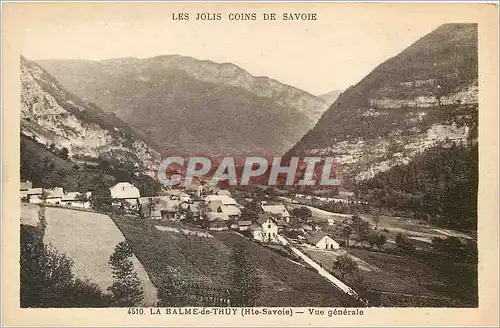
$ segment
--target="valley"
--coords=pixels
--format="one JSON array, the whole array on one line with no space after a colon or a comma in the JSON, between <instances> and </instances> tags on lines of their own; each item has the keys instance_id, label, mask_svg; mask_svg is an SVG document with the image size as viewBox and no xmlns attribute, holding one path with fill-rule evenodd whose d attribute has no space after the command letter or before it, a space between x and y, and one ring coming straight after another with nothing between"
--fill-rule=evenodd
<instances>
[{"instance_id":1,"label":"valley","mask_svg":"<svg viewBox=\"0 0 500 328\"><path fill-rule=\"evenodd\" d=\"M478 307L477 219L479 90L476 24L444 24L379 65L355 85L316 96L268 77L252 75L239 66L177 55L167 55L145 58L114 58L102 60L30 60L21 56L20 188L23 266L23 285L34 289L34 296L28 293L26 307L60 307L69 302L75 306L126 307L134 306L279 307ZM188 184L173 187L162 184L158 172L161 161L172 155L183 157L203 156L209 161L227 156L241 170L244 157L264 156L335 158L340 164L340 185L290 185L259 182L230 185L228 175L216 184L209 183L212 172L190 179ZM189 168L183 164L164 172L185 175ZM63 288L48 278L60 275L66 280ZM53 302L43 295L55 295ZM301 19L296 13L288 18Z\"/></svg>"}]
</instances>

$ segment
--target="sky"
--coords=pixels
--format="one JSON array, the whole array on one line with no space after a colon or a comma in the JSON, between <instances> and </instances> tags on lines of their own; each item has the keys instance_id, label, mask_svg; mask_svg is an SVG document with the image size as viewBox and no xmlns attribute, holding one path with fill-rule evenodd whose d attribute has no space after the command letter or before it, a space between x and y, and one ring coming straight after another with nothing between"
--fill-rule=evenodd
<instances>
[{"instance_id":1,"label":"sky","mask_svg":"<svg viewBox=\"0 0 500 328\"><path fill-rule=\"evenodd\" d=\"M344 89L358 82L380 63L393 56L443 23L461 20L452 14L461 10L432 10L425 6L374 5L320 4L262 4L250 6L246 4L218 4L188 3L182 4L134 3L109 4L55 3L42 5L34 3L22 10L23 17L18 24L22 32L21 53L29 59L86 59L97 60L120 57L131 57L144 58L168 54L176 54L211 60L215 62L232 62L256 76L267 76L317 95L338 89ZM317 21L282 21L282 13L296 12L317 13ZM256 12L258 20L254 21L229 21L228 13L247 13ZM197 12L221 13L222 20L201 22L193 19ZM190 21L173 21L172 14L186 12L190 14ZM277 14L277 21L262 21L263 12Z\"/></svg>"}]
</instances>

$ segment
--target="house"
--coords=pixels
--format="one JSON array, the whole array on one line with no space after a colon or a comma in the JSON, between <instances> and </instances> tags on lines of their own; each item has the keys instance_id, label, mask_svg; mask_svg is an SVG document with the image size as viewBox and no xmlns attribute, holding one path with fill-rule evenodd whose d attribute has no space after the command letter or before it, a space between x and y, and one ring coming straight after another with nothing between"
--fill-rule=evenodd
<instances>
[{"instance_id":1,"label":"house","mask_svg":"<svg viewBox=\"0 0 500 328\"><path fill-rule=\"evenodd\" d=\"M234 220L238 220L241 216L241 211L239 207L232 205L221 205L219 209L231 219Z\"/></svg>"},{"instance_id":2,"label":"house","mask_svg":"<svg viewBox=\"0 0 500 328\"><path fill-rule=\"evenodd\" d=\"M334 225L335 225L335 220L332 218L327 218L327 224L331 226Z\"/></svg>"},{"instance_id":3,"label":"house","mask_svg":"<svg viewBox=\"0 0 500 328\"><path fill-rule=\"evenodd\" d=\"M336 250L340 249L340 245L333 239L325 233L321 231L318 231L308 238L307 239L308 242L318 248L323 249L332 250Z\"/></svg>"},{"instance_id":4,"label":"house","mask_svg":"<svg viewBox=\"0 0 500 328\"><path fill-rule=\"evenodd\" d=\"M227 196L231 197L231 193L230 191L221 189L222 190L217 191L216 194L216 195L223 196Z\"/></svg>"},{"instance_id":5,"label":"house","mask_svg":"<svg viewBox=\"0 0 500 328\"><path fill-rule=\"evenodd\" d=\"M252 221L250 220L241 220L237 222L237 229L240 231L246 231L250 230L251 224L252 226Z\"/></svg>"},{"instance_id":6,"label":"house","mask_svg":"<svg viewBox=\"0 0 500 328\"><path fill-rule=\"evenodd\" d=\"M90 196L91 198L91 192L84 193L74 192L68 192L63 195L61 204L65 206L69 206L88 209L91 207Z\"/></svg>"},{"instance_id":7,"label":"house","mask_svg":"<svg viewBox=\"0 0 500 328\"><path fill-rule=\"evenodd\" d=\"M223 200L215 199L216 200L211 200L207 205L208 210L211 212L223 213L227 215L230 219L234 220L238 220L239 219L241 215L241 211L239 207L230 202L226 202L226 204L224 204Z\"/></svg>"},{"instance_id":8,"label":"house","mask_svg":"<svg viewBox=\"0 0 500 328\"><path fill-rule=\"evenodd\" d=\"M232 205L240 207L240 206L236 201L236 200L229 196L225 195L209 195L205 198L205 202L208 204L212 203L210 202L218 201L222 202L223 205Z\"/></svg>"},{"instance_id":9,"label":"house","mask_svg":"<svg viewBox=\"0 0 500 328\"><path fill-rule=\"evenodd\" d=\"M54 189L50 190L48 190L45 196L45 203L52 204L60 205L64 196L64 191L62 187L55 187Z\"/></svg>"},{"instance_id":10,"label":"house","mask_svg":"<svg viewBox=\"0 0 500 328\"><path fill-rule=\"evenodd\" d=\"M158 204L158 206L160 210L162 219L173 220L180 220L180 207L179 209L180 201L178 200L174 200L170 199L172 200L163 201Z\"/></svg>"},{"instance_id":11,"label":"house","mask_svg":"<svg viewBox=\"0 0 500 328\"><path fill-rule=\"evenodd\" d=\"M25 182L21 182L20 185L20 197L21 199L26 198L27 200L28 196L28 192L31 188L32 190L32 182L28 180Z\"/></svg>"},{"instance_id":12,"label":"house","mask_svg":"<svg viewBox=\"0 0 500 328\"><path fill-rule=\"evenodd\" d=\"M127 202L130 206L136 206L140 197L140 193L139 189L135 187L135 186L128 182L120 182L110 188L109 188L114 205L119 204L123 201Z\"/></svg>"},{"instance_id":13,"label":"house","mask_svg":"<svg viewBox=\"0 0 500 328\"><path fill-rule=\"evenodd\" d=\"M229 223L230 221L228 216L223 213L212 212L208 212L206 215L206 228L210 230L217 231L229 230Z\"/></svg>"},{"instance_id":14,"label":"house","mask_svg":"<svg viewBox=\"0 0 500 328\"><path fill-rule=\"evenodd\" d=\"M43 202L42 196L44 192L43 189L44 188L31 188L27 191L27 195L29 203L38 204Z\"/></svg>"},{"instance_id":15,"label":"house","mask_svg":"<svg viewBox=\"0 0 500 328\"><path fill-rule=\"evenodd\" d=\"M290 215L286 208L283 204L262 204L261 207L263 211L269 213L273 215L273 217L284 220L288 223L290 219Z\"/></svg>"},{"instance_id":16,"label":"house","mask_svg":"<svg viewBox=\"0 0 500 328\"><path fill-rule=\"evenodd\" d=\"M198 221L200 218L200 209L199 202L182 202L180 205L180 210L182 214L186 217L189 215L190 219L194 221Z\"/></svg>"},{"instance_id":17,"label":"house","mask_svg":"<svg viewBox=\"0 0 500 328\"><path fill-rule=\"evenodd\" d=\"M256 222L258 227L258 228L253 225L250 228L254 239L264 242L276 242L278 233L278 226L275 219L269 213L265 213L260 215Z\"/></svg>"},{"instance_id":18,"label":"house","mask_svg":"<svg viewBox=\"0 0 500 328\"><path fill-rule=\"evenodd\" d=\"M263 241L264 241L264 236L262 227L258 224L256 223L252 223L249 229L251 233L254 240Z\"/></svg>"},{"instance_id":19,"label":"house","mask_svg":"<svg viewBox=\"0 0 500 328\"><path fill-rule=\"evenodd\" d=\"M308 224L305 224L301 226L302 230L308 232L313 230L313 227L312 226Z\"/></svg>"},{"instance_id":20,"label":"house","mask_svg":"<svg viewBox=\"0 0 500 328\"><path fill-rule=\"evenodd\" d=\"M167 193L170 195L170 199L174 200L178 200L182 202L188 202L191 200L191 196L181 190L172 190Z\"/></svg>"}]
</instances>

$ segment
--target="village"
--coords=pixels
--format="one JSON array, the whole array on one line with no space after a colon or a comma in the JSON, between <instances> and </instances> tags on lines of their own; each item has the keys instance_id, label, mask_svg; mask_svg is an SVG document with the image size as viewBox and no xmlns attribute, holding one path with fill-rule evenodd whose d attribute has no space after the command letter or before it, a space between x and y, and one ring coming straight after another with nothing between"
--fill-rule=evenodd
<instances>
[{"instance_id":1,"label":"village","mask_svg":"<svg viewBox=\"0 0 500 328\"><path fill-rule=\"evenodd\" d=\"M285 204L288 200L256 200L246 197L239 192L239 202L234 198L230 191L213 186L202 185L198 180L185 188L164 190L159 196L149 197L141 196L139 189L130 182L119 182L109 188L114 212L130 217L175 222L185 222L212 231L234 230L258 242L270 244L283 244L280 234L288 236L292 242L301 243L306 243L313 247L326 250L340 250L340 244L328 233L322 230L331 231L336 222L332 219L325 219L323 224L314 223L310 214L303 217L292 217L289 210ZM87 210L92 210L91 200L92 192L81 193L72 191L66 191L61 187L56 187L49 189L33 187L30 181L21 182L20 193L21 201L28 203ZM334 199L340 202L349 202L350 192L343 196ZM298 194L297 198L311 199L311 196ZM296 208L297 201L293 201L292 207ZM255 210L248 211L249 207ZM321 196L318 200L324 200Z\"/></svg>"}]
</instances>

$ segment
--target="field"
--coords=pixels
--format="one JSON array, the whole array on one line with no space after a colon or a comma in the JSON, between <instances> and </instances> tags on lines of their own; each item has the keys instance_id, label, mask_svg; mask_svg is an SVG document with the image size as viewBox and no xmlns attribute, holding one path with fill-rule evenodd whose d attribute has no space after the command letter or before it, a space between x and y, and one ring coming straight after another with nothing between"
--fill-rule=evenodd
<instances>
[{"instance_id":1,"label":"field","mask_svg":"<svg viewBox=\"0 0 500 328\"><path fill-rule=\"evenodd\" d=\"M411 306L431 307L435 306L456 307L467 307L474 306L473 295L466 295L466 286L462 286L458 283L451 286L450 276L443 271L441 267L427 263L418 259L383 253L357 249L350 249L346 251L355 259L361 269L359 272L372 288L382 293L382 306L396 306L400 307ZM314 250L307 250L308 255L331 271L335 258L341 253ZM346 276L346 283L349 283L350 277ZM449 293L450 289L454 290L455 295Z\"/></svg>"},{"instance_id":2,"label":"field","mask_svg":"<svg viewBox=\"0 0 500 328\"><path fill-rule=\"evenodd\" d=\"M256 306L342 306L343 294L316 273L292 262L288 259L233 232L210 232L215 238L200 237L195 235L176 232L169 229L164 231L158 230L154 225L162 225L194 231L198 229L181 223L142 221L131 219L115 218L115 222L131 244L136 255L141 261L155 284L159 282L161 275L168 271L173 271L186 280L203 284L211 288L225 288L229 285L230 255L234 246L239 242L246 242L263 282L263 290Z\"/></svg>"},{"instance_id":3,"label":"field","mask_svg":"<svg viewBox=\"0 0 500 328\"><path fill-rule=\"evenodd\" d=\"M272 251L253 242L249 241L240 235L233 232L220 232L215 235L229 247L234 247L237 243L242 242L246 243L252 252L253 259L262 273L264 284L267 285L262 296L263 305L278 306L345 306L343 298L343 292L340 291L317 273L292 262L286 258L276 254Z\"/></svg>"},{"instance_id":4,"label":"field","mask_svg":"<svg viewBox=\"0 0 500 328\"><path fill-rule=\"evenodd\" d=\"M104 293L113 281L111 266L107 262L114 251L114 247L125 239L108 215L61 208L46 207L45 213L47 225L43 243L53 245L58 251L65 254L74 261L73 270L75 276L83 279L87 278L98 285ZM133 262L144 291L144 305L156 304L156 289L149 279L148 275L139 261L134 257ZM22 210L22 213L33 212L32 210ZM30 204L22 204L28 207L37 206Z\"/></svg>"}]
</instances>

